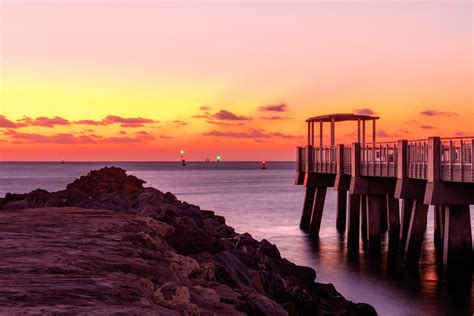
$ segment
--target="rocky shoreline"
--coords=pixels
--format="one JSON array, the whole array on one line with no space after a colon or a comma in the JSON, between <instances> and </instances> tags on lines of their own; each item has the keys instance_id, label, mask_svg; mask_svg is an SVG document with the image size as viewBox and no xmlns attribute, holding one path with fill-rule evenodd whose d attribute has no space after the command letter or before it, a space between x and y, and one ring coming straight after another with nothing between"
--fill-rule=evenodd
<instances>
[{"instance_id":1,"label":"rocky shoreline","mask_svg":"<svg viewBox=\"0 0 474 316\"><path fill-rule=\"evenodd\" d=\"M278 248L266 240L257 241L247 233L239 234L226 224L224 217L179 200L171 193L164 193L154 188L144 187L144 181L126 173L123 169L111 167L91 172L69 184L65 190L52 193L39 189L26 194L8 194L0 200L0 247L3 258L0 262L0 309L8 314L34 313L62 313L108 315L117 313L129 315L242 315L376 315L375 310L367 304L350 302L341 296L331 284L315 283L316 273L313 269L296 265L281 257Z\"/></svg>"}]
</instances>

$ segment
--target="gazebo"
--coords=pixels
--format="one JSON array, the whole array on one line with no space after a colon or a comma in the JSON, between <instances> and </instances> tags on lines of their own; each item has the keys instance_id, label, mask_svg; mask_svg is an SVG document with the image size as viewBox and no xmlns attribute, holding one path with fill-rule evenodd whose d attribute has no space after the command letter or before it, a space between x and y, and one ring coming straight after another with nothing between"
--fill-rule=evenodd
<instances>
[{"instance_id":1,"label":"gazebo","mask_svg":"<svg viewBox=\"0 0 474 316\"><path fill-rule=\"evenodd\" d=\"M307 142L308 146L314 146L314 135L315 137L314 129L314 125L319 122L320 129L319 136L320 140L319 145L321 148L323 145L323 122L329 122L331 127L330 138L330 145L335 146L335 122L352 121L357 121L357 143L365 143L366 137L366 121L372 121L372 133L373 137L372 142L375 143L376 141L376 120L380 118L376 116L353 114L329 114L308 118L306 121L308 125L308 140Z\"/></svg>"}]
</instances>

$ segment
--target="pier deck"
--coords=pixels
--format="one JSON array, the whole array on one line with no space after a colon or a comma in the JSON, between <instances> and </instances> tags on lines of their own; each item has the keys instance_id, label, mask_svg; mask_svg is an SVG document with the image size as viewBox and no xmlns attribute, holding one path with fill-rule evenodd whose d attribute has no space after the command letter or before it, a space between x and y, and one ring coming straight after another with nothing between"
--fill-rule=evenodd
<instances>
[{"instance_id":1,"label":"pier deck","mask_svg":"<svg viewBox=\"0 0 474 316\"><path fill-rule=\"evenodd\" d=\"M389 235L389 251L402 251L405 266L417 266L420 254L427 221L428 205L434 205L435 215L435 242L443 258L446 278L455 273L449 271L471 270L472 244L470 213L469 205L474 204L474 137L456 137L450 138L432 137L420 140L401 140L393 142L376 142L375 122L379 117L349 114L331 114L307 119L308 128L307 147L297 147L296 175L295 184L307 187L300 227L314 237L318 237L327 187L334 187L337 192L337 229L342 232L347 228L348 246L358 248L359 238L359 225L362 240L367 243L369 253L376 254L380 253L381 234L388 231ZM350 144L335 144L335 123L342 121L357 121L357 142ZM326 121L331 124L330 134L331 144L323 145L323 125ZM372 142L366 142L365 122L372 122ZM319 146L315 145L314 125L319 123Z\"/></svg>"}]
</instances>

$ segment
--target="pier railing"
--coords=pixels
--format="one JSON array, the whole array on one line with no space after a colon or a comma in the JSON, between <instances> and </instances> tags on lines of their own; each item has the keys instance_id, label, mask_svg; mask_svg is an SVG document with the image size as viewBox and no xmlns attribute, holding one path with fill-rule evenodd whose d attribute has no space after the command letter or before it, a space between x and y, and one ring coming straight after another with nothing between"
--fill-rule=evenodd
<instances>
[{"instance_id":1,"label":"pier railing","mask_svg":"<svg viewBox=\"0 0 474 316\"><path fill-rule=\"evenodd\" d=\"M412 141L408 141L407 160L408 169L407 172L407 178L420 179L424 180L427 179L428 157L428 140L416 140Z\"/></svg>"},{"instance_id":2,"label":"pier railing","mask_svg":"<svg viewBox=\"0 0 474 316\"><path fill-rule=\"evenodd\" d=\"M361 144L360 174L363 176L384 177L397 177L397 142L384 142L382 143L375 143Z\"/></svg>"},{"instance_id":3,"label":"pier railing","mask_svg":"<svg viewBox=\"0 0 474 316\"><path fill-rule=\"evenodd\" d=\"M336 161L336 146L321 146L319 147L314 147L313 156L313 172L320 173L336 173L337 162Z\"/></svg>"},{"instance_id":4,"label":"pier railing","mask_svg":"<svg viewBox=\"0 0 474 316\"><path fill-rule=\"evenodd\" d=\"M440 176L441 180L445 181L468 182L474 182L474 169L473 165L474 147L474 137L458 137L456 138L445 138L441 139L441 147L440 160L441 169Z\"/></svg>"},{"instance_id":5,"label":"pier railing","mask_svg":"<svg viewBox=\"0 0 474 316\"><path fill-rule=\"evenodd\" d=\"M455 182L474 182L474 137L442 138L434 137L427 140L421 140L390 142L364 143L349 145L308 147L299 147L297 151L297 167L299 171L317 173L328 173L333 174L340 173L351 176L352 170L354 145L360 147L360 159L359 170L361 176L378 177L396 177L399 171L398 164L406 165L406 177L421 180L429 180L429 170L436 170L435 174L439 175L439 180ZM399 162L399 150L400 142L406 142L406 161Z\"/></svg>"}]
</instances>

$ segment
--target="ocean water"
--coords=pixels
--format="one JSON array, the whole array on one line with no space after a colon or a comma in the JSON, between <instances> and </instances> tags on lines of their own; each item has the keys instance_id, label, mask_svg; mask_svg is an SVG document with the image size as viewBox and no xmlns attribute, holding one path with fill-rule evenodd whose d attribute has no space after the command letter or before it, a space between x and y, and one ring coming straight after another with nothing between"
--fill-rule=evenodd
<instances>
[{"instance_id":1,"label":"ocean water","mask_svg":"<svg viewBox=\"0 0 474 316\"><path fill-rule=\"evenodd\" d=\"M283 256L298 264L313 267L317 272L317 282L331 283L349 300L368 303L375 307L380 315L472 315L474 311L474 298L472 290L472 281L466 285L453 284L449 286L441 281L433 243L433 210L429 211L428 224L419 271L408 271L401 266L397 256L389 258L386 252L379 258L368 257L361 244L359 255L347 255L345 235L336 231L336 197L334 191L328 189L319 240L312 239L298 228L304 196L304 187L293 185L294 171L294 162L268 162L268 170L262 170L259 162L188 163L185 167L173 162L129 162L65 163L16 163L2 162L0 166L0 197L7 192L22 193L41 188L51 191L63 189L71 181L93 169L113 165L125 168L129 173L147 181L146 185L174 193L180 199L225 216L228 224L240 232L249 232L257 239L266 239L277 245ZM471 211L471 223L474 218Z\"/></svg>"}]
</instances>

